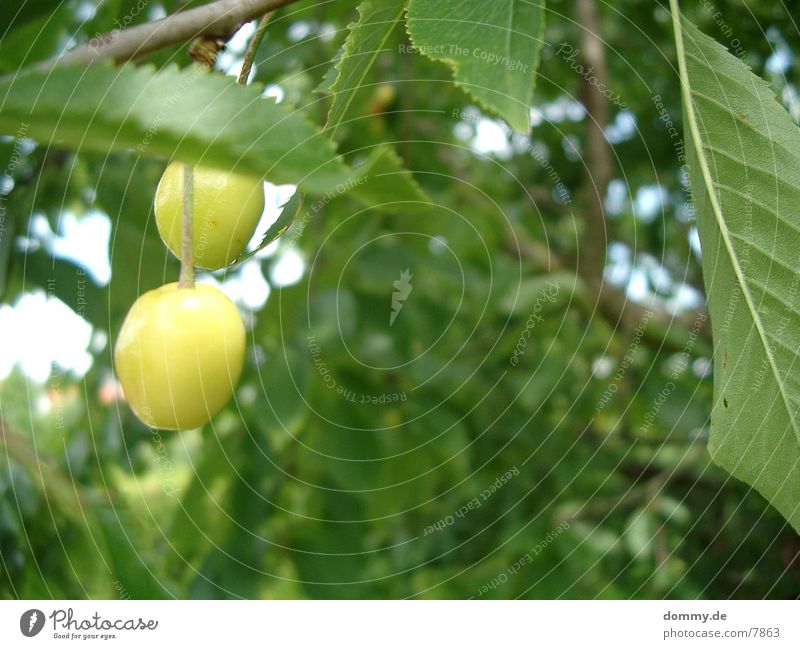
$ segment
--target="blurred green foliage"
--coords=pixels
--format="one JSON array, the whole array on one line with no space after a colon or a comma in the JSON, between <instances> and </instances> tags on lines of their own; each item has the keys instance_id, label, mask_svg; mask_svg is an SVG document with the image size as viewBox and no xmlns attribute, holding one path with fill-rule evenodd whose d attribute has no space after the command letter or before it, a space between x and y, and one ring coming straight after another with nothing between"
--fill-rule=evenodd
<instances>
[{"instance_id":1,"label":"blurred green foliage","mask_svg":"<svg viewBox=\"0 0 800 649\"><path fill-rule=\"evenodd\" d=\"M112 341L135 296L177 276L177 264L159 240L152 217L152 194L166 162L124 154L78 154L40 145L24 155L5 203L15 234L27 233L32 213L44 214L55 229L63 212L104 211L112 219L111 283L76 289L81 270L40 250L11 250L3 299L12 305L23 292L48 289L110 338L80 381L55 368L47 385L31 383L17 370L0 385L0 406L5 444L0 446L0 592L5 597L352 598L575 597L798 597L800 539L760 496L712 465L705 448L712 387L698 344L657 413L653 407L680 360L675 349L647 338L634 347L632 334L595 312L576 276L564 270L542 271L518 253L511 232L545 244L562 259L573 258L581 231L580 205L560 203L545 166L528 153L478 155L466 144L476 125L459 117L470 103L443 64L399 51L406 37L400 28L391 35L338 133L339 145L354 165L383 143L391 143L437 207L427 212L366 208L345 193L298 217L303 232L290 231L261 265L268 278L285 250L297 247L307 265L298 284L273 288L265 308L248 314L250 355L235 401L204 429L177 434L148 431L110 391ZM636 257L660 259L676 279L701 287L699 264L689 247L678 161L650 97L659 93L672 117L681 118L669 17L658 5L624 0L603 10L613 86L635 115L638 131L614 144L615 172L629 195L614 223L616 236ZM256 57L255 81L280 85L287 101L324 125L331 98L319 91L356 14L352 3L298 3L277 14ZM86 2L71 0L51 14L32 10L9 26L0 48L0 70L6 73L50 56L70 38L79 43L113 28L115 19L129 14L136 0L105 1L87 21ZM551 2L534 103L540 110L578 95L579 79L555 53L558 44L580 39L568 2ZM550 119L546 110L531 138L573 196L587 173L580 156L585 120ZM749 6L755 17L735 23L749 63L762 75L771 46L762 27L796 50L799 35L784 33L784 11L769 3ZM657 182L666 189L667 206L652 222L635 218L630 199L638 189ZM408 268L413 288L390 328L393 285ZM186 64L185 47L175 47L148 58L157 65ZM529 316L548 281L559 288L530 328ZM699 8L689 15L711 36L721 38L710 15ZM530 335L516 365L510 361L527 326ZM717 2L720 10L735 16L743 2ZM14 142L0 142L0 165L10 158ZM796 83L797 68L792 66L776 84ZM158 2L167 11L195 3ZM536 548L531 563L513 567Z\"/></svg>"}]
</instances>

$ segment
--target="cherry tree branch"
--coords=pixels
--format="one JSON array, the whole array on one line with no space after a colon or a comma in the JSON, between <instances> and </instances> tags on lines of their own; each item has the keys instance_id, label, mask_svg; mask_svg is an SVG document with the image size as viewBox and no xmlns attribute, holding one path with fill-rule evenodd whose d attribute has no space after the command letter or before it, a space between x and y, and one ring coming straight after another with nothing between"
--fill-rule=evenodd
<instances>
[{"instance_id":1,"label":"cherry tree branch","mask_svg":"<svg viewBox=\"0 0 800 649\"><path fill-rule=\"evenodd\" d=\"M104 36L97 37L61 55L40 64L39 68L48 69L56 65L88 64L109 60L119 63L143 56L172 45L187 42L202 35L228 40L243 23L290 4L298 0L218 0L208 4L171 15L159 20L119 30L115 30Z\"/></svg>"},{"instance_id":2,"label":"cherry tree branch","mask_svg":"<svg viewBox=\"0 0 800 649\"><path fill-rule=\"evenodd\" d=\"M698 337L699 351L710 352L710 322L705 311L689 311L679 315L672 315L656 305L645 306L630 300L623 290L604 281L609 224L605 216L605 194L614 172L612 148L606 137L606 128L610 121L610 101L597 87L609 87L609 74L605 45L601 37L600 17L596 0L577 0L575 4L579 23L582 28L580 50L588 72L582 79L581 98L587 112L585 145L587 173L581 192L581 205L585 228L578 243L577 272L594 295L599 313L613 325L627 332L635 332L644 321L648 323L644 336L652 343L669 350L680 351L692 333Z\"/></svg>"},{"instance_id":3,"label":"cherry tree branch","mask_svg":"<svg viewBox=\"0 0 800 649\"><path fill-rule=\"evenodd\" d=\"M581 55L591 73L584 76L581 88L581 98L587 112L585 149L586 153L587 176L581 192L581 199L585 229L579 241L578 271L586 282L595 287L602 283L608 236L604 207L605 193L613 175L613 168L611 147L604 133L610 118L609 100L598 90L598 86L607 87L609 74L604 43L600 35L600 22L596 0L578 0L575 5L581 27Z\"/></svg>"}]
</instances>

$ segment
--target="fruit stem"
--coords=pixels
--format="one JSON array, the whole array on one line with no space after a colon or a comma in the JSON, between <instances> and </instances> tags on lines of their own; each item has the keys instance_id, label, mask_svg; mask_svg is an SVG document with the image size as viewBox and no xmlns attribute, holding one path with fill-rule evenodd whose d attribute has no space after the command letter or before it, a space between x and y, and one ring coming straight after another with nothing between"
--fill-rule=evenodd
<instances>
[{"instance_id":1,"label":"fruit stem","mask_svg":"<svg viewBox=\"0 0 800 649\"><path fill-rule=\"evenodd\" d=\"M181 263L179 281L179 288L194 288L193 237L193 166L183 164L183 171L182 229L181 248Z\"/></svg>"},{"instance_id":2,"label":"fruit stem","mask_svg":"<svg viewBox=\"0 0 800 649\"><path fill-rule=\"evenodd\" d=\"M252 67L255 54L263 38L272 15L276 12L272 11L267 13L262 17L254 34L249 44L245 54L242 67L237 82L240 84L246 84Z\"/></svg>"}]
</instances>

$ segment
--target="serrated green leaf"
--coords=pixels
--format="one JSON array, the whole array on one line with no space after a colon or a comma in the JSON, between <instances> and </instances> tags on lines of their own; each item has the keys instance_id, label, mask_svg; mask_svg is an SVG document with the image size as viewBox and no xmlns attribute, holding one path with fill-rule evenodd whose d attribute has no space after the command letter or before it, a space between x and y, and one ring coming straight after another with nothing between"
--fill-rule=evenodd
<instances>
[{"instance_id":1,"label":"serrated green leaf","mask_svg":"<svg viewBox=\"0 0 800 649\"><path fill-rule=\"evenodd\" d=\"M268 245L283 235L288 229L300 211L304 200L302 192L296 191L282 207L282 211L276 220L268 229L265 233L262 239L256 248L239 257L234 264L228 267L229 270L255 255Z\"/></svg>"},{"instance_id":2,"label":"serrated green leaf","mask_svg":"<svg viewBox=\"0 0 800 649\"><path fill-rule=\"evenodd\" d=\"M372 0L363 0L358 8L359 20L349 26L350 31L340 58L336 65L337 74L336 79L329 89L333 96L333 103L329 111L327 126L330 130L330 137L333 138L346 115L354 97L361 87L367 74L402 15L407 0L383 0L379 2Z\"/></svg>"},{"instance_id":3,"label":"serrated green leaf","mask_svg":"<svg viewBox=\"0 0 800 649\"><path fill-rule=\"evenodd\" d=\"M508 122L511 127L519 131L528 132L530 124L530 108L536 72L543 43L544 17L544 1L510 0L503 2L480 0L411 0L408 11L408 32L413 44L420 52L435 60L447 62L453 69L455 82L469 92L481 105L495 112Z\"/></svg>"},{"instance_id":4,"label":"serrated green leaf","mask_svg":"<svg viewBox=\"0 0 800 649\"><path fill-rule=\"evenodd\" d=\"M369 157L354 167L355 180L350 183L350 191L356 199L381 211L392 213L409 213L427 209L431 202L408 170L403 167L403 162L391 146L383 145L373 150Z\"/></svg>"},{"instance_id":5,"label":"serrated green leaf","mask_svg":"<svg viewBox=\"0 0 800 649\"><path fill-rule=\"evenodd\" d=\"M800 531L800 376L797 371L800 352L800 263L797 244L800 233L800 214L797 207L800 178L800 131L776 100L767 83L751 72L747 66L681 16L672 0L673 18L683 92L687 157L703 252L703 269L715 344L714 397L709 448L714 460L729 472L755 487Z\"/></svg>"},{"instance_id":6,"label":"serrated green leaf","mask_svg":"<svg viewBox=\"0 0 800 649\"><path fill-rule=\"evenodd\" d=\"M307 193L318 194L333 189L348 178L348 170L336 153L330 141L299 112L261 96L262 88L256 84L245 86L236 84L233 79L194 68L180 69L172 66L158 72L152 67L95 65L87 67L65 67L46 72L31 72L0 82L0 132L14 134L23 123L29 124L27 135L46 143L56 142L72 148L104 152L131 149L146 157L160 157L224 168L264 177L272 182L297 184Z\"/></svg>"},{"instance_id":7,"label":"serrated green leaf","mask_svg":"<svg viewBox=\"0 0 800 649\"><path fill-rule=\"evenodd\" d=\"M301 209L304 201L303 195L300 191L294 193L282 207L282 211L278 218L268 229L259 245L254 252L257 252L273 241L282 236L294 220Z\"/></svg>"},{"instance_id":8,"label":"serrated green leaf","mask_svg":"<svg viewBox=\"0 0 800 649\"><path fill-rule=\"evenodd\" d=\"M332 88L338 76L337 66L342 54L343 49L342 47L334 59L334 64L328 68L319 84L314 88L314 92L324 95L328 95L332 92Z\"/></svg>"}]
</instances>

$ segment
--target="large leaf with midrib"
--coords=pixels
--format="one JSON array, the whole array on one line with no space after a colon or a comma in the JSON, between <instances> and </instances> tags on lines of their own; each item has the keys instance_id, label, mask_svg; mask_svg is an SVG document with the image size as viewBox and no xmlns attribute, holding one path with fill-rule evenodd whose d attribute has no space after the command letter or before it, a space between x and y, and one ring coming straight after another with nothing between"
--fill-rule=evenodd
<instances>
[{"instance_id":1,"label":"large leaf with midrib","mask_svg":"<svg viewBox=\"0 0 800 649\"><path fill-rule=\"evenodd\" d=\"M683 92L687 160L702 246L703 270L715 344L714 367L714 401L709 449L714 460L731 473L756 488L800 531L800 298L800 131L765 83L741 61L680 16L673 0L673 16Z\"/></svg>"}]
</instances>

